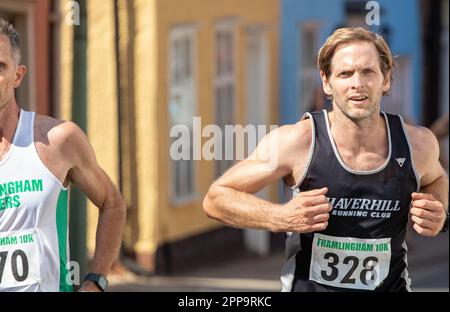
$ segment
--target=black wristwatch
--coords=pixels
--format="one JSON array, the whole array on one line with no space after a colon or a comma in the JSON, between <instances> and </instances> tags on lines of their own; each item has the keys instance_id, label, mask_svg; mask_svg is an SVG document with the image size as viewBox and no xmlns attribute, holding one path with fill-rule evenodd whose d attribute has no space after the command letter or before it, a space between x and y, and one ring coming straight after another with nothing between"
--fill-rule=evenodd
<instances>
[{"instance_id":1,"label":"black wristwatch","mask_svg":"<svg viewBox=\"0 0 450 312\"><path fill-rule=\"evenodd\" d=\"M108 281L105 276L101 275L103 274L92 273L93 272L89 273L85 276L83 281L91 281L95 283L100 288L103 293L108 285Z\"/></svg>"},{"instance_id":2,"label":"black wristwatch","mask_svg":"<svg viewBox=\"0 0 450 312\"><path fill-rule=\"evenodd\" d=\"M449 213L447 209L446 211L446 218L443 228L442 227L441 233L443 233L447 231L449 226Z\"/></svg>"}]
</instances>

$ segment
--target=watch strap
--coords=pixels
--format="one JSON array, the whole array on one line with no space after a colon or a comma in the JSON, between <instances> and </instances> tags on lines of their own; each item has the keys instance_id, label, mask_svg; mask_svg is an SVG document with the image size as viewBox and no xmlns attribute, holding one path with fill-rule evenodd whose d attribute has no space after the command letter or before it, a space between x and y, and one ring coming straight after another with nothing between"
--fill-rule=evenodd
<instances>
[{"instance_id":1,"label":"watch strap","mask_svg":"<svg viewBox=\"0 0 450 312\"><path fill-rule=\"evenodd\" d=\"M108 285L108 281L105 276L104 276L101 274L90 272L84 277L84 281L91 281L93 282L104 292L106 288Z\"/></svg>"}]
</instances>

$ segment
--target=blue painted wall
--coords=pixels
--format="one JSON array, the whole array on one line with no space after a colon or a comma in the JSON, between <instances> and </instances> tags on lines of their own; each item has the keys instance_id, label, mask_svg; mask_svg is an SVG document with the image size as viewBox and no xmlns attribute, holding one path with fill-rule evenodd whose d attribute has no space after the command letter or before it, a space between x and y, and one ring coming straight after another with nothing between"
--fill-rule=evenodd
<instances>
[{"instance_id":1,"label":"blue painted wall","mask_svg":"<svg viewBox=\"0 0 450 312\"><path fill-rule=\"evenodd\" d=\"M299 32L302 24L314 22L319 24L319 48L335 28L344 24L346 20L345 11L345 0L281 0L280 67L280 124L295 123L305 111L300 106L297 73L302 52ZM408 113L414 121L420 122L421 100L422 95L421 81L422 55L420 38L421 38L419 6L418 0L378 0L382 13L380 20L380 27L389 27L390 31L389 38L389 44L394 55L399 54L409 56L411 60L412 83L411 94L412 102Z\"/></svg>"},{"instance_id":2,"label":"blue painted wall","mask_svg":"<svg viewBox=\"0 0 450 312\"><path fill-rule=\"evenodd\" d=\"M422 49L421 40L422 34L419 8L420 4L418 0L378 0L379 5L385 8L385 13L380 22L388 24L391 30L391 39L389 43L393 54L405 55L410 57L411 63L412 83L411 95L410 97L412 101L410 108L410 116L415 122L420 123L421 119L422 91Z\"/></svg>"}]
</instances>

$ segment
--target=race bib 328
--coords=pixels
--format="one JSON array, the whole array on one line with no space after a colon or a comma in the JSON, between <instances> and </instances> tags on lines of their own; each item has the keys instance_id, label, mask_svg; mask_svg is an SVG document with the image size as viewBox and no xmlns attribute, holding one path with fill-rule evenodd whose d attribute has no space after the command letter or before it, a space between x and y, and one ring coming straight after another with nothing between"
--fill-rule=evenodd
<instances>
[{"instance_id":1,"label":"race bib 328","mask_svg":"<svg viewBox=\"0 0 450 312\"><path fill-rule=\"evenodd\" d=\"M344 288L367 290L373 290L382 283L389 273L391 254L390 238L376 239L363 239L347 237L336 237L315 233L312 248L311 262L309 279L325 285Z\"/></svg>"}]
</instances>

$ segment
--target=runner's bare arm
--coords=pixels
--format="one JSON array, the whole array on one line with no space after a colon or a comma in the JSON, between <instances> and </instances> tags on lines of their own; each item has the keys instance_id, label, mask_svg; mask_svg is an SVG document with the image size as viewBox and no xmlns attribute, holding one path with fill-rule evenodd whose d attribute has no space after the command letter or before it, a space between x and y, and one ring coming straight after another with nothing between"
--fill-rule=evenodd
<instances>
[{"instance_id":1,"label":"runner's bare arm","mask_svg":"<svg viewBox=\"0 0 450 312\"><path fill-rule=\"evenodd\" d=\"M94 152L86 136L80 128L74 124L65 122L63 125L66 138L63 148L65 157L71 160L71 168L68 173L69 180L85 193L90 200L99 208L99 215L96 236L96 246L90 269L93 272L102 274L106 276L112 264L118 253L122 237L122 233L125 221L125 204L120 194L110 179L97 162ZM93 282L83 283L84 288L88 284Z\"/></svg>"},{"instance_id":2,"label":"runner's bare arm","mask_svg":"<svg viewBox=\"0 0 450 312\"><path fill-rule=\"evenodd\" d=\"M412 193L413 200L411 210L413 225L415 230L420 234L426 236L434 236L438 234L443 227L446 217L445 211L448 209L448 178L439 161L439 146L436 138L432 132L426 128L422 127L407 127L412 142L414 158L421 184L419 193Z\"/></svg>"},{"instance_id":3,"label":"runner's bare arm","mask_svg":"<svg viewBox=\"0 0 450 312\"><path fill-rule=\"evenodd\" d=\"M324 229L327 225L328 213L331 209L325 196L326 188L303 193L284 205L277 204L264 200L252 195L282 177L290 176L296 171L300 176L304 169L311 144L311 128L309 119L293 125L283 126L271 132L261 140L253 154L248 158L238 163L230 169L211 186L204 200L203 205L204 210L208 216L229 225L237 227L266 229L275 232L287 231L300 232L307 232ZM269 160L277 159L275 163ZM301 168L296 168L300 164Z\"/></svg>"}]
</instances>

